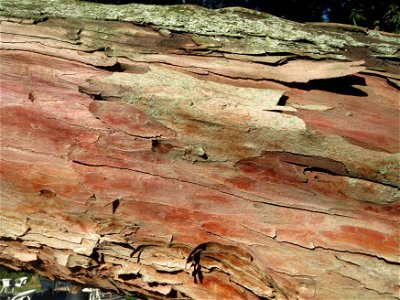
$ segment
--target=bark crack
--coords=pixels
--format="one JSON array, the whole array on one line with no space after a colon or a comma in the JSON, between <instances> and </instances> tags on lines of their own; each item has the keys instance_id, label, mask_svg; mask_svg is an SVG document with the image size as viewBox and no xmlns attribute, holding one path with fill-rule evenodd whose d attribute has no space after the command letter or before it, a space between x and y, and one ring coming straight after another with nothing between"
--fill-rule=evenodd
<instances>
[{"instance_id":1,"label":"bark crack","mask_svg":"<svg viewBox=\"0 0 400 300\"><path fill-rule=\"evenodd\" d=\"M260 231L254 230L254 229L244 225L241 225L242 227L247 229L248 230L252 232L257 233L269 238L275 239L277 235L276 230L274 227L273 234L272 236L267 234Z\"/></svg>"},{"instance_id":2,"label":"bark crack","mask_svg":"<svg viewBox=\"0 0 400 300\"><path fill-rule=\"evenodd\" d=\"M103 66L93 63L89 61L77 60L72 60L72 58L67 58L54 54L47 52L46 53L32 49L27 50L23 49L17 49L17 50L22 52L33 53L54 58L64 60L73 61L77 63L80 63L87 66L94 67L100 69L102 69ZM52 48L58 51L62 50L77 51L82 51L86 52L88 51L73 49L65 48L59 47L61 48ZM16 49L3 49L1 50L11 51ZM12 44L14 43L5 42L1 42L4 43ZM107 56L107 58L113 58L108 56ZM28 43L32 43L34 42L30 42ZM40 46L44 46L46 45L42 45ZM113 64L114 65L118 63Z\"/></svg>"},{"instance_id":3,"label":"bark crack","mask_svg":"<svg viewBox=\"0 0 400 300\"><path fill-rule=\"evenodd\" d=\"M53 153L36 151L29 149L28 149L21 147L17 147L6 145L8 146L5 146L6 149L15 150L23 152L27 152L40 155L44 155L48 156L48 155L59 158L63 158L66 156L64 155L57 155ZM12 163L14 162L6 159L3 157L1 157L1 160L6 161Z\"/></svg>"},{"instance_id":4,"label":"bark crack","mask_svg":"<svg viewBox=\"0 0 400 300\"><path fill-rule=\"evenodd\" d=\"M400 267L400 262L398 262L394 260L390 260L384 257L365 252L347 250L343 250L339 249L325 247L317 245L313 245L313 247L308 247L292 242L288 241L278 240L274 238L278 243L284 244L288 244L309 250L320 250L331 251L341 253L352 254L366 256L378 259L388 264L393 265L399 265Z\"/></svg>"},{"instance_id":5,"label":"bark crack","mask_svg":"<svg viewBox=\"0 0 400 300\"><path fill-rule=\"evenodd\" d=\"M366 286L366 284L362 282L363 281L357 279L343 274L337 273L340 276L344 278L349 279L356 282L360 285L362 286L362 288L378 293L380 295L385 296L394 296L391 293L381 292L372 288Z\"/></svg>"},{"instance_id":6,"label":"bark crack","mask_svg":"<svg viewBox=\"0 0 400 300\"><path fill-rule=\"evenodd\" d=\"M16 41L10 42L2 42L5 44L29 44L27 43L39 44L43 46L52 48L57 49L76 50L78 49L70 48L57 48L46 45L46 44L39 41L31 41L27 40L29 41L25 41L15 42ZM80 43L79 41L75 42L67 40L59 39L57 39L50 37L39 36L40 39L54 41L61 42L73 45L79 45ZM0 30L1 33L16 36L29 37L33 38L37 38L38 36L27 35L21 34L12 33L1 31Z\"/></svg>"},{"instance_id":7,"label":"bark crack","mask_svg":"<svg viewBox=\"0 0 400 300\"><path fill-rule=\"evenodd\" d=\"M289 209L309 212L326 215L333 216L337 216L354 219L350 216L334 213L332 213L298 207L289 206L265 201L266 200L257 200L244 197L240 195L215 188L207 186L194 182L173 177L164 176L147 172L126 167L121 167L99 164L93 164L82 162L78 160L72 160L72 162L78 164L83 165L89 167L100 167L111 168L130 171L157 177L168 180L173 180L198 186L207 189L215 191L230 196L242 199L242 200L249 201L255 203L261 203L267 205Z\"/></svg>"},{"instance_id":8,"label":"bark crack","mask_svg":"<svg viewBox=\"0 0 400 300\"><path fill-rule=\"evenodd\" d=\"M217 237L223 240L231 242L235 242L233 243L238 242L234 239L227 238L226 236L224 236L220 235L209 230L202 228L205 232Z\"/></svg>"}]
</instances>

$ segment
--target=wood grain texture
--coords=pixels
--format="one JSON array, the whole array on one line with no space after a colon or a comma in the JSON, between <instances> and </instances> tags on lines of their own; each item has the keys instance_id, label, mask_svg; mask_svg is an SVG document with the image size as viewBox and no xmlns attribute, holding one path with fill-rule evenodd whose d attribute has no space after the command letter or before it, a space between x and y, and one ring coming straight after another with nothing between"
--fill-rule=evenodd
<instances>
[{"instance_id":1,"label":"wood grain texture","mask_svg":"<svg viewBox=\"0 0 400 300\"><path fill-rule=\"evenodd\" d=\"M11 2L2 0L1 48L1 189L0 264L17 269L29 269L39 273L126 294L136 293L154 299L186 298L197 299L398 299L399 245L399 126L398 87L391 82L397 66L394 60L374 56L387 39L387 49L399 48L399 37L373 36L363 33L340 33L344 44L353 41L349 51L337 48L334 57L322 48L307 55L282 47L274 53L242 53L232 46L241 22L262 21L263 14L232 9L213 12L193 7L182 8L182 21L188 12L213 14L213 22L234 13L238 21L225 36L196 31L192 21L178 29L167 19L133 24L124 18L145 18L148 14L134 15L135 4L121 12L120 22L109 20L71 19L71 10L80 18L86 6L58 0L69 8L62 19L40 5L28 12L29 1L21 1L19 11L10 8ZM243 39L262 38L260 31L253 35L242 31ZM156 10L169 12L172 7L149 7L149 15ZM289 42L301 49L303 40ZM327 37L340 34L323 31ZM109 12L117 10L118 6L110 6ZM381 71L367 72L379 66Z\"/></svg>"}]
</instances>

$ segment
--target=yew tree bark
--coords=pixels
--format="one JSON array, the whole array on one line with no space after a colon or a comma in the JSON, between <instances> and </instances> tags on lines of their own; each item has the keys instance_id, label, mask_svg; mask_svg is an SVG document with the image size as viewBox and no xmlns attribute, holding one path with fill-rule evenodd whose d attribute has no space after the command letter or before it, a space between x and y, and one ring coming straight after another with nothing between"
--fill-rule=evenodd
<instances>
[{"instance_id":1,"label":"yew tree bark","mask_svg":"<svg viewBox=\"0 0 400 300\"><path fill-rule=\"evenodd\" d=\"M125 294L139 294L154 299L178 298L205 299L399 299L399 68L400 38L396 36L353 26L297 23L241 8L229 8L212 11L193 6L106 5L64 0L42 1L19 1L3 0L0 5L1 21L1 195L0 264Z\"/></svg>"}]
</instances>

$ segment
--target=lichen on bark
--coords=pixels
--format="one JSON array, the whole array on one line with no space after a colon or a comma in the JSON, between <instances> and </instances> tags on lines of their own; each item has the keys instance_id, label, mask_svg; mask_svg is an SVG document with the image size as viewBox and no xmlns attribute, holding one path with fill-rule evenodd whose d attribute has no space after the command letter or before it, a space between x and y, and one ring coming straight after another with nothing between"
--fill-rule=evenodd
<instances>
[{"instance_id":1,"label":"lichen on bark","mask_svg":"<svg viewBox=\"0 0 400 300\"><path fill-rule=\"evenodd\" d=\"M190 5L176 5L164 6L137 4L116 5L102 4L72 0L52 0L47 2L27 0L19 1L18 10L14 10L14 1L4 0L1 4L0 9L1 15L23 18L33 18L60 17L131 22L138 24L152 24L174 32L181 32L209 36L209 42L222 43L221 51L252 54L281 53L294 53L300 55L330 54L331 58L342 59L346 57L339 53L346 47L371 47L376 53L395 55L399 49L399 38L389 38L375 32L370 32L377 42L367 44L351 36L341 33L329 33L314 27L278 18L269 14L236 7L212 10ZM230 46L224 47L224 43Z\"/></svg>"}]
</instances>

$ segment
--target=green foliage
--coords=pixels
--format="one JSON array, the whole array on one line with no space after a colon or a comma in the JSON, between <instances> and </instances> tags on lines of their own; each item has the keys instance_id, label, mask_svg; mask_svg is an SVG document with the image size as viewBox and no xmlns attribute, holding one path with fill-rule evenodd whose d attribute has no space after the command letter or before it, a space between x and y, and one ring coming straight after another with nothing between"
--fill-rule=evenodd
<instances>
[{"instance_id":1,"label":"green foliage","mask_svg":"<svg viewBox=\"0 0 400 300\"><path fill-rule=\"evenodd\" d=\"M382 18L383 24L383 25L388 28L382 28L385 30L392 31L395 33L400 34L400 9L399 5L395 4L391 4L388 9L387 11Z\"/></svg>"},{"instance_id":2,"label":"green foliage","mask_svg":"<svg viewBox=\"0 0 400 300\"><path fill-rule=\"evenodd\" d=\"M17 272L19 271L14 271L4 267L0 267L0 278L8 278L15 279L21 277L28 277L28 282L30 281L32 277L32 273L23 271Z\"/></svg>"},{"instance_id":3,"label":"green foliage","mask_svg":"<svg viewBox=\"0 0 400 300\"><path fill-rule=\"evenodd\" d=\"M361 22L366 20L366 18L364 16L364 12L363 8L352 8L350 11L350 15L349 17L351 21L352 21L354 25L358 25Z\"/></svg>"}]
</instances>

